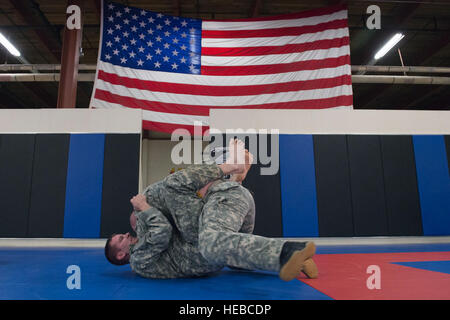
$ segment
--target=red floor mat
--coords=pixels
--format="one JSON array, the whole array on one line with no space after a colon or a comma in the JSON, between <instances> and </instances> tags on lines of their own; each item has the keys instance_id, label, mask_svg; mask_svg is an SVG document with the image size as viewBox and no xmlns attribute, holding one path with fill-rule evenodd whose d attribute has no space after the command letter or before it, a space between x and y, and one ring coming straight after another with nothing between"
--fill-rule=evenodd
<instances>
[{"instance_id":1,"label":"red floor mat","mask_svg":"<svg viewBox=\"0 0 450 320\"><path fill-rule=\"evenodd\" d=\"M408 252L406 253L384 253L362 254L327 254L317 255L313 258L319 269L319 279L298 278L300 280L334 299L341 300L450 300L450 274L425 270L393 264L395 262L432 261L450 261L450 252L423 252L415 253ZM380 266L380 280L381 288L370 290L367 286L367 280L373 273L367 273L367 268L372 265Z\"/></svg>"}]
</instances>

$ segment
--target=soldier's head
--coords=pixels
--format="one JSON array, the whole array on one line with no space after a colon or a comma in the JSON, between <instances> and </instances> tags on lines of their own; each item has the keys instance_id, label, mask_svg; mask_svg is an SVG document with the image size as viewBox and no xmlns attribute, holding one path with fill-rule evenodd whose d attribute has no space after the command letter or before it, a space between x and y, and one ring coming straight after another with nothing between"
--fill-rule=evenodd
<instances>
[{"instance_id":1,"label":"soldier's head","mask_svg":"<svg viewBox=\"0 0 450 320\"><path fill-rule=\"evenodd\" d=\"M129 254L130 245L136 242L136 238L133 237L128 233L124 234L113 234L107 241L105 245L105 256L109 262L115 265L124 265L129 263L130 253Z\"/></svg>"}]
</instances>

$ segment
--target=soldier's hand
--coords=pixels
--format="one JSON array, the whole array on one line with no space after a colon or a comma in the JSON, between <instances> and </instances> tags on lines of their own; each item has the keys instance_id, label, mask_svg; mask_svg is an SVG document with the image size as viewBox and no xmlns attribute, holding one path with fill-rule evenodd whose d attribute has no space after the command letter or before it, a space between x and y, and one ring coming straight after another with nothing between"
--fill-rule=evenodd
<instances>
[{"instance_id":1,"label":"soldier's hand","mask_svg":"<svg viewBox=\"0 0 450 320\"><path fill-rule=\"evenodd\" d=\"M145 195L139 194L135 196L130 200L134 210L138 212L148 210L150 207L151 206L147 203Z\"/></svg>"}]
</instances>

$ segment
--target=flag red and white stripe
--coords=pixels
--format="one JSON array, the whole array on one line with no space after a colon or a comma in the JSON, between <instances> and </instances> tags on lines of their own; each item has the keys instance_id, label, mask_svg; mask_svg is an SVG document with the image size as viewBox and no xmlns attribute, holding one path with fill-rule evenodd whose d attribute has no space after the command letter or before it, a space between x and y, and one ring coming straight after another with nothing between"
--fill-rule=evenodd
<instances>
[{"instance_id":1,"label":"flag red and white stripe","mask_svg":"<svg viewBox=\"0 0 450 320\"><path fill-rule=\"evenodd\" d=\"M141 108L143 112L143 128L151 130L169 132L182 127L193 133L194 122L202 122L207 130L209 123L209 112L211 108L264 109L299 109L352 108L352 96L349 35L347 20L347 11L344 7L338 6L294 14L253 19L212 21L203 19L201 33L201 61L200 74L191 74L137 69L113 64L99 59L91 104L95 108Z\"/></svg>"}]
</instances>

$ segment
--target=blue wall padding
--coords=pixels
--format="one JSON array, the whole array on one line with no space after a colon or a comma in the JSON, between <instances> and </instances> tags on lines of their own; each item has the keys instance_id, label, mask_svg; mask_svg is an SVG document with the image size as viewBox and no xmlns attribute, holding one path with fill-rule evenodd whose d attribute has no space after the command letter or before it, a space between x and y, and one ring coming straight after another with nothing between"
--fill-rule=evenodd
<instances>
[{"instance_id":1,"label":"blue wall padding","mask_svg":"<svg viewBox=\"0 0 450 320\"><path fill-rule=\"evenodd\" d=\"M64 221L64 232L63 236L66 238L98 238L100 233L101 210L102 196L103 171L104 149L105 134L71 134L70 139L69 154L66 185L66 195Z\"/></svg>"},{"instance_id":2,"label":"blue wall padding","mask_svg":"<svg viewBox=\"0 0 450 320\"><path fill-rule=\"evenodd\" d=\"M413 136L418 185L420 200L424 235L450 235L450 182L448 165L445 145L443 136Z\"/></svg>"},{"instance_id":3,"label":"blue wall padding","mask_svg":"<svg viewBox=\"0 0 450 320\"><path fill-rule=\"evenodd\" d=\"M313 138L312 135L280 135L280 170L283 232L283 237L301 237L318 236L318 218L316 188L314 156Z\"/></svg>"}]
</instances>

